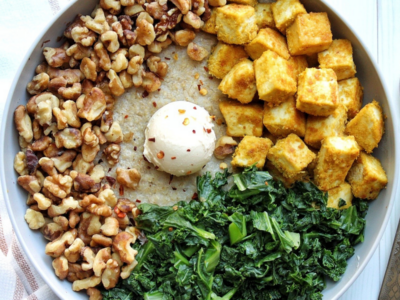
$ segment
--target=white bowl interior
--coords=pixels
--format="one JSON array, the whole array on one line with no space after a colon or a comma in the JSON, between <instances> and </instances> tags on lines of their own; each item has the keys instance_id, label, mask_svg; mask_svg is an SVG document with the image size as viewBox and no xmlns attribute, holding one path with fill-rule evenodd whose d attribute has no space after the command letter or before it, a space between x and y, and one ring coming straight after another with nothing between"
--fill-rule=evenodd
<instances>
[{"instance_id":1,"label":"white bowl interior","mask_svg":"<svg viewBox=\"0 0 400 300\"><path fill-rule=\"evenodd\" d=\"M77 13L90 13L99 0L87 0L74 2L62 13L60 13L38 39L36 44L32 46L18 72L10 91L2 124L0 141L7 146L0 148L1 170L1 180L9 214L18 238L29 258L45 280L60 298L67 299L87 299L86 294L73 292L70 283L66 281L60 281L55 275L51 265L52 259L44 254L44 250L46 242L41 233L30 230L24 220L24 215L27 208L25 201L27 196L25 191L16 184L17 175L13 168L14 155L19 151L18 139L13 120L13 112L18 105L25 105L29 97L26 91L26 85L32 79L36 66L43 60L42 48L46 46L56 46L60 44L56 38L62 36L67 23L71 21ZM354 51L354 58L357 68L357 76L364 87L364 104L376 99L381 104L386 117L385 134L378 148L374 152L374 156L378 157L387 173L389 181L387 188L382 191L378 199L370 204L365 233L365 241L356 247L356 254L348 262L348 268L342 279L337 284L329 281L324 294L324 299L336 299L347 289L360 273L375 250L385 228L394 199L395 191L395 179L398 172L395 168L397 160L396 155L396 143L394 129L397 122L394 111L390 109L390 105L377 69L359 39L334 11L321 1L309 0L302 0L308 11L324 11L328 13L332 28L334 38L345 38L351 40ZM43 45L44 40L49 42Z\"/></svg>"}]
</instances>

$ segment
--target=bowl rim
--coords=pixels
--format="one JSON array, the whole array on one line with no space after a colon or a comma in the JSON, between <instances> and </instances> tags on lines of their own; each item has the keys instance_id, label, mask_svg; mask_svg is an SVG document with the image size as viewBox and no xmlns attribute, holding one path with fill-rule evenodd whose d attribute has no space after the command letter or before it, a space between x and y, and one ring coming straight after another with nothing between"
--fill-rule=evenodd
<instances>
[{"instance_id":1,"label":"bowl rim","mask_svg":"<svg viewBox=\"0 0 400 300\"><path fill-rule=\"evenodd\" d=\"M393 182L393 191L390 197L389 204L387 208L383 222L376 238L366 257L357 269L354 274L337 293L333 299L338 299L350 287L359 276L369 262L376 250L388 225L388 222L392 214L392 210L397 192L397 184L399 173L399 167L395 166ZM3 197L5 201L7 212L18 240L30 262L46 283L56 295L62 299L64 298L62 291L53 289L45 271L40 266L38 261L34 260L29 249L22 236L17 225L18 220L15 219L12 213L8 192L5 180L4 165L0 169L0 179ZM79 0L72 0L53 16L43 28L28 49L17 70L9 90L3 112L9 111L13 95L18 81L21 75L23 69L29 59L31 54L46 32L50 29L54 22L72 6L76 4ZM348 23L337 10L324 0L319 0L331 10L334 14L338 16L345 25L349 28L352 33L360 43L369 59L373 65L377 73L382 85L384 94L387 100L392 118L393 128L398 128L398 113L394 106L394 103L389 95L387 82L384 78L377 62L371 58L370 50L366 47L364 42L360 37L358 33L354 30L353 26ZM1 118L0 141L4 141L5 137L5 130L7 118ZM394 133L394 162L398 158L399 139ZM4 147L0 147L0 161L4 161Z\"/></svg>"}]
</instances>

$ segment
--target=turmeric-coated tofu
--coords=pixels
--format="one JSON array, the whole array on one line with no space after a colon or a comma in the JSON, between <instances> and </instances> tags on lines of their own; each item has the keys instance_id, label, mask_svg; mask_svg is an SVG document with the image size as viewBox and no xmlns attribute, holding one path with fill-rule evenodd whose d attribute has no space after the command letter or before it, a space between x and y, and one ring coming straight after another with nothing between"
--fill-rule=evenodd
<instances>
[{"instance_id":1,"label":"turmeric-coated tofu","mask_svg":"<svg viewBox=\"0 0 400 300\"><path fill-rule=\"evenodd\" d=\"M263 138L251 136L245 136L239 144L234 153L233 158L231 162L232 166L237 167L249 167L256 164L256 167L260 169L263 168L269 150L273 144L272 141L267 138Z\"/></svg>"},{"instance_id":2,"label":"turmeric-coated tofu","mask_svg":"<svg viewBox=\"0 0 400 300\"><path fill-rule=\"evenodd\" d=\"M265 27L275 28L275 23L273 17L271 6L271 3L257 3L255 6L256 23L259 28L267 28Z\"/></svg>"},{"instance_id":3,"label":"turmeric-coated tofu","mask_svg":"<svg viewBox=\"0 0 400 300\"><path fill-rule=\"evenodd\" d=\"M299 0L279 0L272 4L272 10L275 23L276 27L284 34L286 33L286 29L293 23L295 19L298 14L306 14L307 12L306 10Z\"/></svg>"},{"instance_id":4,"label":"turmeric-coated tofu","mask_svg":"<svg viewBox=\"0 0 400 300\"><path fill-rule=\"evenodd\" d=\"M231 69L229 73L224 77L220 84L218 88L225 94L229 96L229 98L236 99L242 103L248 103L252 101L256 93L256 86L253 62L248 59L243 59Z\"/></svg>"},{"instance_id":5,"label":"turmeric-coated tofu","mask_svg":"<svg viewBox=\"0 0 400 300\"><path fill-rule=\"evenodd\" d=\"M343 182L343 183L336 187L332 189L328 190L328 196L327 207L341 210L349 208L352 204L353 196L350 184L346 183L348 182Z\"/></svg>"},{"instance_id":6,"label":"turmeric-coated tofu","mask_svg":"<svg viewBox=\"0 0 400 300\"><path fill-rule=\"evenodd\" d=\"M219 107L227 125L227 129L226 132L228 136L238 137L242 137L246 135L254 136L258 137L262 136L263 126L262 120L263 114L263 108L262 104L256 103L246 104L242 104L235 100L231 100L229 101L224 101L220 102Z\"/></svg>"},{"instance_id":7,"label":"turmeric-coated tofu","mask_svg":"<svg viewBox=\"0 0 400 300\"><path fill-rule=\"evenodd\" d=\"M386 174L379 160L371 155L361 152L359 157L353 165L350 170L347 176L347 181L350 183L352 190L354 196L363 199L373 200L377 198L381 190L387 185L388 181Z\"/></svg>"},{"instance_id":8,"label":"turmeric-coated tofu","mask_svg":"<svg viewBox=\"0 0 400 300\"><path fill-rule=\"evenodd\" d=\"M209 19L205 22L201 28L202 30L203 31L207 33L216 35L217 34L216 25L216 12L215 8L212 8L211 11L211 15Z\"/></svg>"},{"instance_id":9,"label":"turmeric-coated tofu","mask_svg":"<svg viewBox=\"0 0 400 300\"><path fill-rule=\"evenodd\" d=\"M348 119L352 119L358 114L361 109L363 98L363 88L358 78L351 78L344 80L338 81L339 95L339 103L343 104L346 107Z\"/></svg>"},{"instance_id":10,"label":"turmeric-coated tofu","mask_svg":"<svg viewBox=\"0 0 400 300\"><path fill-rule=\"evenodd\" d=\"M313 160L316 156L304 143L298 136L294 134L290 134L289 136L283 139L278 140L276 144L269 150L267 157L270 162L286 177L290 178L296 176L304 170Z\"/></svg>"},{"instance_id":11,"label":"turmeric-coated tofu","mask_svg":"<svg viewBox=\"0 0 400 300\"><path fill-rule=\"evenodd\" d=\"M286 188L290 188L291 187L298 181L306 181L308 178L308 173L306 172L301 172L298 174L292 177L285 177L271 162L267 160L265 167L265 168L275 180L280 181L281 181Z\"/></svg>"},{"instance_id":12,"label":"turmeric-coated tofu","mask_svg":"<svg viewBox=\"0 0 400 300\"><path fill-rule=\"evenodd\" d=\"M208 60L208 67L209 73L219 79L223 79L223 78L241 59L249 57L242 46L232 45L226 44L222 42L218 42L218 43L213 50Z\"/></svg>"},{"instance_id":13,"label":"turmeric-coated tofu","mask_svg":"<svg viewBox=\"0 0 400 300\"><path fill-rule=\"evenodd\" d=\"M286 33L290 55L309 55L323 51L329 48L332 42L332 34L330 24L327 13L321 13L299 14L292 25L288 27Z\"/></svg>"},{"instance_id":14,"label":"turmeric-coated tofu","mask_svg":"<svg viewBox=\"0 0 400 300\"><path fill-rule=\"evenodd\" d=\"M350 41L343 39L337 39L339 40L334 40L328 49L322 52L318 53L318 60L321 68L326 68L333 69L337 76L337 80L342 80L354 77L356 73L356 67L353 60L353 51L352 46Z\"/></svg>"},{"instance_id":15,"label":"turmeric-coated tofu","mask_svg":"<svg viewBox=\"0 0 400 300\"><path fill-rule=\"evenodd\" d=\"M265 102L264 108L264 112L263 123L270 133L276 136L285 137L292 133L293 133L301 137L304 137L306 130L306 118L304 114L300 111L296 109L296 102L294 97L292 95L287 101L283 102L277 106L271 107Z\"/></svg>"},{"instance_id":16,"label":"turmeric-coated tofu","mask_svg":"<svg viewBox=\"0 0 400 300\"><path fill-rule=\"evenodd\" d=\"M246 5L230 4L225 6L216 8L217 13L216 20L216 27L218 40L222 41L229 44L233 44L242 45L248 43L256 37L258 29L256 22L255 11L254 7Z\"/></svg>"},{"instance_id":17,"label":"turmeric-coated tofu","mask_svg":"<svg viewBox=\"0 0 400 300\"><path fill-rule=\"evenodd\" d=\"M273 51L268 50L263 53L261 57L254 62L257 88L258 94L260 99L268 102L271 106L276 105L287 100L291 96L295 94L297 90L297 81L294 73L290 66L289 62L281 57Z\"/></svg>"},{"instance_id":18,"label":"turmeric-coated tofu","mask_svg":"<svg viewBox=\"0 0 400 300\"><path fill-rule=\"evenodd\" d=\"M357 142L367 153L371 153L376 146L377 148L384 132L384 123L382 109L377 101L373 100L373 102L368 104L362 108L360 112L346 125L345 132L346 134L354 136Z\"/></svg>"},{"instance_id":19,"label":"turmeric-coated tofu","mask_svg":"<svg viewBox=\"0 0 400 300\"><path fill-rule=\"evenodd\" d=\"M343 105L339 105L339 107L335 110L333 114L327 117L320 117L309 115L307 121L304 140L306 144L317 149L321 148L321 141L325 138L331 136L344 136L345 125L347 118L347 114L346 109Z\"/></svg>"},{"instance_id":20,"label":"turmeric-coated tofu","mask_svg":"<svg viewBox=\"0 0 400 300\"><path fill-rule=\"evenodd\" d=\"M291 56L288 61L295 75L297 81L298 76L308 68L308 64L306 56Z\"/></svg>"},{"instance_id":21,"label":"turmeric-coated tofu","mask_svg":"<svg viewBox=\"0 0 400 300\"><path fill-rule=\"evenodd\" d=\"M348 172L356 158L358 157L360 150L353 136L349 136L345 137L328 137L323 140L318 156L317 164L314 170L314 180L319 189L326 191L338 186L344 182Z\"/></svg>"},{"instance_id":22,"label":"turmeric-coated tofu","mask_svg":"<svg viewBox=\"0 0 400 300\"><path fill-rule=\"evenodd\" d=\"M265 51L269 50L273 51L282 57L287 60L291 57L288 51L286 40L280 33L273 29L269 28L263 28L265 29L260 29L255 39L253 39L250 43L245 46L245 50L253 60L258 59Z\"/></svg>"},{"instance_id":23,"label":"turmeric-coated tofu","mask_svg":"<svg viewBox=\"0 0 400 300\"><path fill-rule=\"evenodd\" d=\"M328 116L334 112L338 106L338 86L335 72L330 69L322 69L308 68L298 76L298 86L296 108L311 115L318 116Z\"/></svg>"}]
</instances>

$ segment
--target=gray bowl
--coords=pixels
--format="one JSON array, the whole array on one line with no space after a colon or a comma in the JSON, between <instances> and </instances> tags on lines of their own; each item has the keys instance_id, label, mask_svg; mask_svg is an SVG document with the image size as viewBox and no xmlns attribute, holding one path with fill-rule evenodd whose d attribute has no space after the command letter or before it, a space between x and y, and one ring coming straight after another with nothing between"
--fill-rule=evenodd
<instances>
[{"instance_id":1,"label":"gray bowl","mask_svg":"<svg viewBox=\"0 0 400 300\"><path fill-rule=\"evenodd\" d=\"M17 185L17 175L13 168L14 155L19 151L18 134L14 126L13 113L16 107L21 104L25 105L29 97L26 91L26 86L31 80L34 75L36 66L43 60L42 51L44 46L58 46L57 37L62 36L66 25L79 13L89 14L99 0L72 1L62 12L59 12L39 36L28 52L17 72L9 93L4 112L1 129L0 141L4 146L0 148L1 174L1 182L8 212L16 234L27 256L46 282L61 299L88 299L84 293L76 293L72 291L70 282L60 281L55 275L51 264L52 259L44 254L46 242L41 233L30 230L23 218L27 208L25 201L27 197L26 192ZM379 243L387 224L396 193L395 183L398 176L397 156L398 142L393 129L398 127L398 120L397 113L388 98L387 90L377 67L372 60L370 55L353 30L340 18L340 14L321 1L311 0L302 0L308 11L323 11L328 13L332 27L334 38L345 38L351 40L354 51L354 58L357 68L357 76L364 87L364 94L365 104L375 99L380 103L387 118L385 122L385 134L378 148L374 152L374 156L380 159L389 179L389 183L386 189L382 191L377 200L371 202L367 220L364 243L357 246L355 254L348 262L348 268L342 279L336 283L328 281L327 287L323 294L325 299L337 299L354 281L365 267Z\"/></svg>"}]
</instances>

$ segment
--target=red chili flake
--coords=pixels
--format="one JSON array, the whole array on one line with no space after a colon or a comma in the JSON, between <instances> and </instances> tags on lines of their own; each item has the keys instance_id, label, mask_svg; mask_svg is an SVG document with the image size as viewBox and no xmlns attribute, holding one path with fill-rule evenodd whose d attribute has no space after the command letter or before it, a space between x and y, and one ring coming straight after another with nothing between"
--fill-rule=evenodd
<instances>
[{"instance_id":1,"label":"red chili flake","mask_svg":"<svg viewBox=\"0 0 400 300\"><path fill-rule=\"evenodd\" d=\"M161 90L161 88L160 88L156 91L160 92Z\"/></svg>"},{"instance_id":2,"label":"red chili flake","mask_svg":"<svg viewBox=\"0 0 400 300\"><path fill-rule=\"evenodd\" d=\"M141 200L137 199L136 200L137 203L141 203Z\"/></svg>"},{"instance_id":3,"label":"red chili flake","mask_svg":"<svg viewBox=\"0 0 400 300\"><path fill-rule=\"evenodd\" d=\"M194 193L192 197L192 200L194 200L198 199L198 194L196 193Z\"/></svg>"},{"instance_id":4,"label":"red chili flake","mask_svg":"<svg viewBox=\"0 0 400 300\"><path fill-rule=\"evenodd\" d=\"M163 57L167 60L170 60L170 58L168 57Z\"/></svg>"},{"instance_id":5,"label":"red chili flake","mask_svg":"<svg viewBox=\"0 0 400 300\"><path fill-rule=\"evenodd\" d=\"M151 103L153 104L153 107L157 107L157 103L155 102Z\"/></svg>"},{"instance_id":6,"label":"red chili flake","mask_svg":"<svg viewBox=\"0 0 400 300\"><path fill-rule=\"evenodd\" d=\"M209 71L208 67L204 66L204 69L207 73Z\"/></svg>"},{"instance_id":7,"label":"red chili flake","mask_svg":"<svg viewBox=\"0 0 400 300\"><path fill-rule=\"evenodd\" d=\"M211 76L207 77L211 80L213 80L213 77Z\"/></svg>"},{"instance_id":8,"label":"red chili flake","mask_svg":"<svg viewBox=\"0 0 400 300\"><path fill-rule=\"evenodd\" d=\"M120 185L119 190L119 195L122 196L124 195L124 186Z\"/></svg>"},{"instance_id":9,"label":"red chili flake","mask_svg":"<svg viewBox=\"0 0 400 300\"><path fill-rule=\"evenodd\" d=\"M155 138L149 138L148 141L153 142L157 141L156 140Z\"/></svg>"},{"instance_id":10,"label":"red chili flake","mask_svg":"<svg viewBox=\"0 0 400 300\"><path fill-rule=\"evenodd\" d=\"M127 167L128 170L132 168L128 167Z\"/></svg>"},{"instance_id":11,"label":"red chili flake","mask_svg":"<svg viewBox=\"0 0 400 300\"><path fill-rule=\"evenodd\" d=\"M192 131L195 135L196 131L195 130Z\"/></svg>"},{"instance_id":12,"label":"red chili flake","mask_svg":"<svg viewBox=\"0 0 400 300\"><path fill-rule=\"evenodd\" d=\"M207 129L207 133L211 134L210 133L213 131L211 129Z\"/></svg>"},{"instance_id":13,"label":"red chili flake","mask_svg":"<svg viewBox=\"0 0 400 300\"><path fill-rule=\"evenodd\" d=\"M203 81L201 80L200 79L200 84L203 85L204 85Z\"/></svg>"},{"instance_id":14,"label":"red chili flake","mask_svg":"<svg viewBox=\"0 0 400 300\"><path fill-rule=\"evenodd\" d=\"M147 169L151 169L150 165L149 167L148 165Z\"/></svg>"},{"instance_id":15,"label":"red chili flake","mask_svg":"<svg viewBox=\"0 0 400 300\"><path fill-rule=\"evenodd\" d=\"M175 160L177 158L175 157L171 157L171 160Z\"/></svg>"},{"instance_id":16,"label":"red chili flake","mask_svg":"<svg viewBox=\"0 0 400 300\"><path fill-rule=\"evenodd\" d=\"M114 211L117 215L118 214L121 212L117 206L114 207Z\"/></svg>"},{"instance_id":17,"label":"red chili flake","mask_svg":"<svg viewBox=\"0 0 400 300\"><path fill-rule=\"evenodd\" d=\"M172 188L173 190L177 190L177 188L173 187Z\"/></svg>"},{"instance_id":18,"label":"red chili flake","mask_svg":"<svg viewBox=\"0 0 400 300\"><path fill-rule=\"evenodd\" d=\"M203 131L206 132L206 130L203 126Z\"/></svg>"},{"instance_id":19,"label":"red chili flake","mask_svg":"<svg viewBox=\"0 0 400 300\"><path fill-rule=\"evenodd\" d=\"M189 171L188 170L187 175L191 174L191 171Z\"/></svg>"},{"instance_id":20,"label":"red chili flake","mask_svg":"<svg viewBox=\"0 0 400 300\"><path fill-rule=\"evenodd\" d=\"M108 171L109 172L113 169L111 168L109 168Z\"/></svg>"},{"instance_id":21,"label":"red chili flake","mask_svg":"<svg viewBox=\"0 0 400 300\"><path fill-rule=\"evenodd\" d=\"M192 108L195 110L197 110L197 107L195 106Z\"/></svg>"},{"instance_id":22,"label":"red chili flake","mask_svg":"<svg viewBox=\"0 0 400 300\"><path fill-rule=\"evenodd\" d=\"M201 89L201 85L198 85L198 89L200 92Z\"/></svg>"},{"instance_id":23,"label":"red chili flake","mask_svg":"<svg viewBox=\"0 0 400 300\"><path fill-rule=\"evenodd\" d=\"M121 212L117 214L118 218L125 218L126 214L127 213Z\"/></svg>"},{"instance_id":24,"label":"red chili flake","mask_svg":"<svg viewBox=\"0 0 400 300\"><path fill-rule=\"evenodd\" d=\"M188 149L187 148L187 152L190 152L192 150Z\"/></svg>"},{"instance_id":25,"label":"red chili flake","mask_svg":"<svg viewBox=\"0 0 400 300\"><path fill-rule=\"evenodd\" d=\"M183 192L186 192L185 188L184 190L183 188Z\"/></svg>"},{"instance_id":26,"label":"red chili flake","mask_svg":"<svg viewBox=\"0 0 400 300\"><path fill-rule=\"evenodd\" d=\"M49 42L50 42L50 40L46 40L41 44L41 48L43 48L43 45Z\"/></svg>"},{"instance_id":27,"label":"red chili flake","mask_svg":"<svg viewBox=\"0 0 400 300\"><path fill-rule=\"evenodd\" d=\"M269 185L267 181L265 181L265 185L268 186Z\"/></svg>"},{"instance_id":28,"label":"red chili flake","mask_svg":"<svg viewBox=\"0 0 400 300\"><path fill-rule=\"evenodd\" d=\"M108 183L112 186L115 184L116 180L116 179L110 176L105 176L106 179Z\"/></svg>"},{"instance_id":29,"label":"red chili flake","mask_svg":"<svg viewBox=\"0 0 400 300\"><path fill-rule=\"evenodd\" d=\"M135 147L134 145L134 151L138 150L137 149L136 145Z\"/></svg>"},{"instance_id":30,"label":"red chili flake","mask_svg":"<svg viewBox=\"0 0 400 300\"><path fill-rule=\"evenodd\" d=\"M155 166L156 171L158 169L160 168L157 166Z\"/></svg>"},{"instance_id":31,"label":"red chili flake","mask_svg":"<svg viewBox=\"0 0 400 300\"><path fill-rule=\"evenodd\" d=\"M146 91L144 91L142 94L142 98L145 98L150 94Z\"/></svg>"},{"instance_id":32,"label":"red chili flake","mask_svg":"<svg viewBox=\"0 0 400 300\"><path fill-rule=\"evenodd\" d=\"M149 163L149 162L145 156L143 155L144 160Z\"/></svg>"},{"instance_id":33,"label":"red chili flake","mask_svg":"<svg viewBox=\"0 0 400 300\"><path fill-rule=\"evenodd\" d=\"M174 230L172 229L174 228L170 227L167 229L171 232Z\"/></svg>"},{"instance_id":34,"label":"red chili flake","mask_svg":"<svg viewBox=\"0 0 400 300\"><path fill-rule=\"evenodd\" d=\"M124 118L126 119L130 116L127 115L126 114Z\"/></svg>"},{"instance_id":35,"label":"red chili flake","mask_svg":"<svg viewBox=\"0 0 400 300\"><path fill-rule=\"evenodd\" d=\"M170 185L174 177L173 175L170 175L169 183Z\"/></svg>"}]
</instances>

